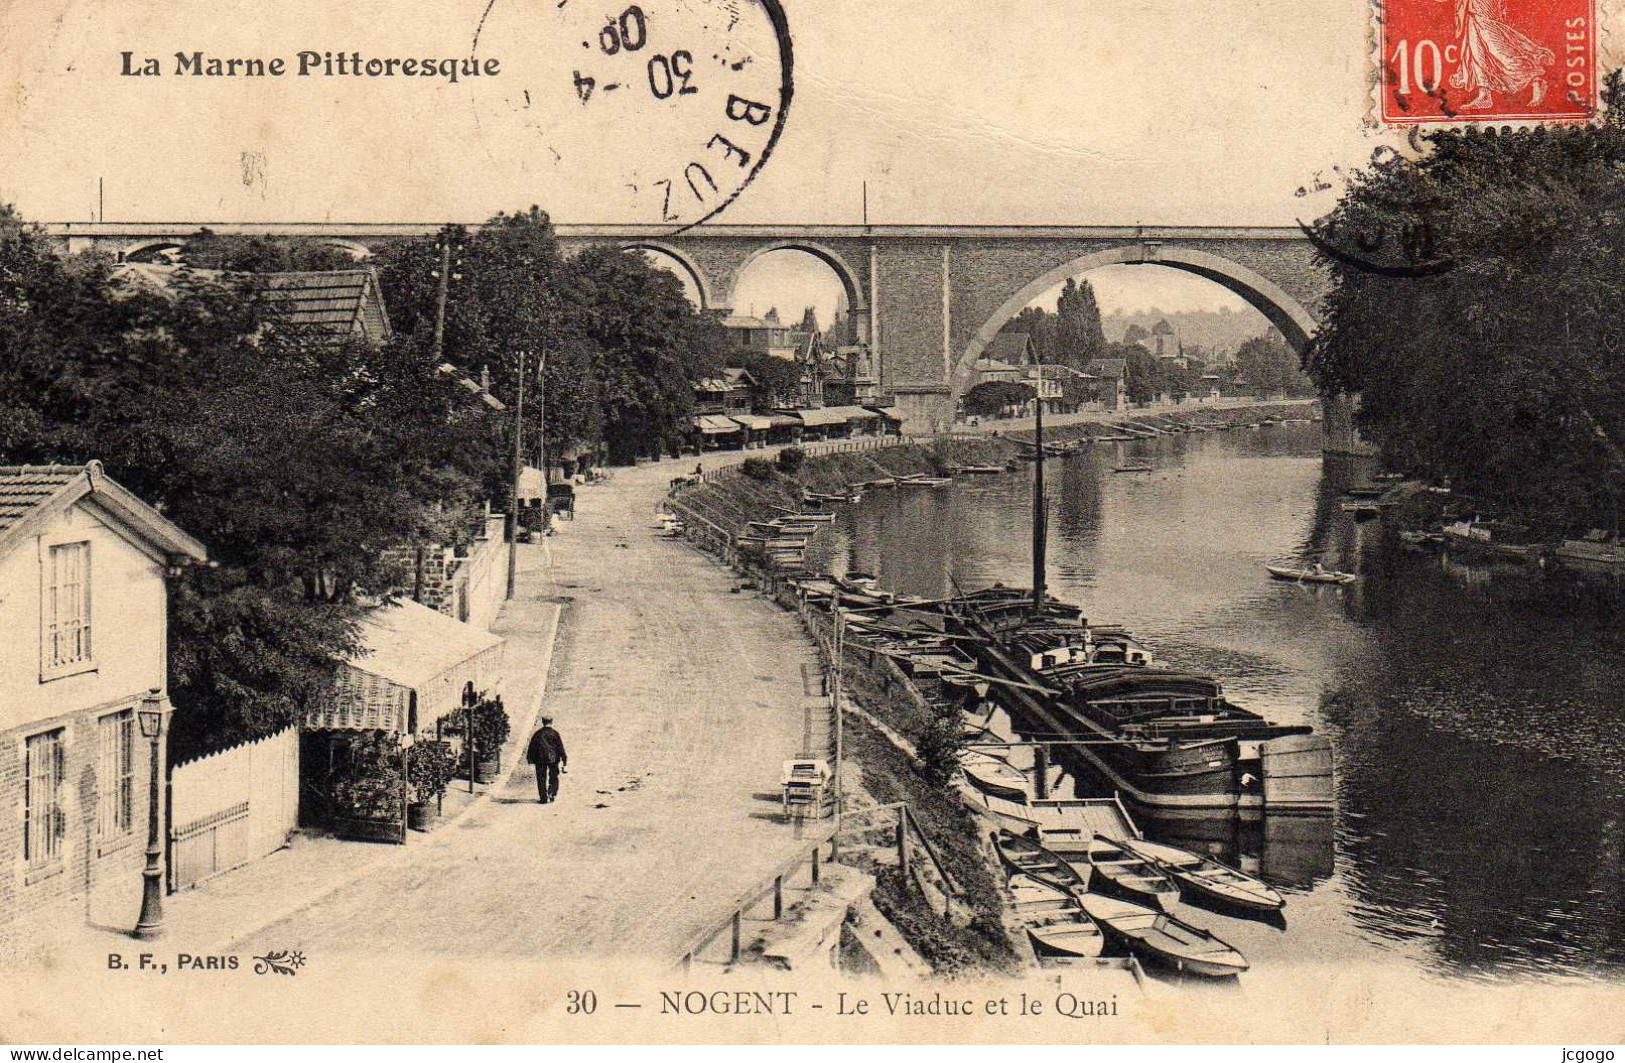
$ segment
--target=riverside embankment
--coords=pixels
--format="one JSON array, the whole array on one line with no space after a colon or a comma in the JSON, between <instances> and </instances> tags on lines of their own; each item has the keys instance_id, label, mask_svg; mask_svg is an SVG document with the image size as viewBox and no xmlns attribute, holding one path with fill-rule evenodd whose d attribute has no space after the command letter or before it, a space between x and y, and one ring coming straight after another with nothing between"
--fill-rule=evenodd
<instances>
[{"instance_id":1,"label":"riverside embankment","mask_svg":"<svg viewBox=\"0 0 1625 1063\"><path fill-rule=\"evenodd\" d=\"M842 651L845 717L843 779L847 812L842 859L876 876L875 905L938 974L1015 970L1021 963L1005 928L998 865L979 822L961 804L939 760L942 728L957 729L957 717L930 703L889 658L847 643ZM844 494L851 484L907 475L942 475L964 466L1004 464L1021 448L1008 440L985 438L939 438L857 451L761 462L728 470L706 483L678 488L669 505L687 522L691 541L727 559L781 607L796 614L819 647L826 667L831 664L835 642L831 616L806 607L786 576L732 543L753 521L763 522L805 509L805 493ZM931 854L905 876L889 840L892 815L865 817L865 809L906 803Z\"/></svg>"}]
</instances>

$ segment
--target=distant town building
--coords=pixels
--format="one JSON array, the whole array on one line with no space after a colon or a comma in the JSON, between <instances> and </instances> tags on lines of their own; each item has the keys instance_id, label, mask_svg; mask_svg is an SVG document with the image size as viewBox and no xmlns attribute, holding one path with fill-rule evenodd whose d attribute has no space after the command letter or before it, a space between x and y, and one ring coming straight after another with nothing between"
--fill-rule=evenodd
<instances>
[{"instance_id":1,"label":"distant town building","mask_svg":"<svg viewBox=\"0 0 1625 1063\"><path fill-rule=\"evenodd\" d=\"M0 677L0 862L0 955L33 946L21 928L61 926L83 921L105 926L133 926L140 897L148 821L152 743L140 732L137 714L143 708L166 708L168 577L178 565L206 561L204 546L105 475L99 462L84 465L0 467Z\"/></svg>"},{"instance_id":2,"label":"distant town building","mask_svg":"<svg viewBox=\"0 0 1625 1063\"><path fill-rule=\"evenodd\" d=\"M1119 410L1127 406L1127 390L1126 386L1127 360L1120 358L1101 358L1091 360L1085 367L1085 372L1097 380L1097 395L1104 409Z\"/></svg>"}]
</instances>

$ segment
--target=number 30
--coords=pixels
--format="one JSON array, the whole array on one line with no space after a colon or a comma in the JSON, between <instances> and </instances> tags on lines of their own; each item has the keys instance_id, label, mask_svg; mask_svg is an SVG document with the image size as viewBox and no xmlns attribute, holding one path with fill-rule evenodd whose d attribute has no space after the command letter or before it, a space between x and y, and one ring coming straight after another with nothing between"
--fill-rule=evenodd
<instances>
[{"instance_id":1,"label":"number 30","mask_svg":"<svg viewBox=\"0 0 1625 1063\"><path fill-rule=\"evenodd\" d=\"M592 1015L596 1009L596 995L593 991L570 990L567 995L567 1013L572 1015L579 1014Z\"/></svg>"}]
</instances>

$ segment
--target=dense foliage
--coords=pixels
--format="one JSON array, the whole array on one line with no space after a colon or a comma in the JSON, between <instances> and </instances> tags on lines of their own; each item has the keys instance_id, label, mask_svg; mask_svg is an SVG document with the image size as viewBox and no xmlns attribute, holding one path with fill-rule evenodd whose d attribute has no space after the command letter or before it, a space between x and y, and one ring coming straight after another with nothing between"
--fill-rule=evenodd
<instances>
[{"instance_id":1,"label":"dense foliage","mask_svg":"<svg viewBox=\"0 0 1625 1063\"><path fill-rule=\"evenodd\" d=\"M1037 393L1031 386L1007 381L991 380L978 383L966 391L963 402L966 413L978 416L996 416L1007 409L1021 406L1033 400Z\"/></svg>"},{"instance_id":2,"label":"dense foliage","mask_svg":"<svg viewBox=\"0 0 1625 1063\"><path fill-rule=\"evenodd\" d=\"M676 277L653 267L641 256L608 248L593 249L567 260L561 255L548 216L534 206L527 211L500 215L471 231L449 226L436 237L409 241L385 249L378 258L394 327L419 336L432 335L438 303L442 246L452 245L444 333L444 357L475 376L488 369L496 395L512 402L523 371L534 396L536 368L545 354L547 448L552 456L605 445L613 461L674 450L687 429L692 409L692 383L716 373L725 341L720 324L693 309Z\"/></svg>"},{"instance_id":3,"label":"dense foliage","mask_svg":"<svg viewBox=\"0 0 1625 1063\"><path fill-rule=\"evenodd\" d=\"M170 692L179 709L173 747L179 756L270 730L298 718L329 683L335 660L354 649L359 594L381 594L399 582L386 548L443 532L443 523L478 497L482 465L489 459L490 425L409 340L373 349L359 343L333 344L286 326L250 286L181 271L167 293L127 285L104 260L58 257L41 234L9 216L0 236L0 463L79 463L99 457L109 474L205 543L215 567L190 569L170 584Z\"/></svg>"},{"instance_id":4,"label":"dense foliage","mask_svg":"<svg viewBox=\"0 0 1625 1063\"><path fill-rule=\"evenodd\" d=\"M1417 160L1393 158L1359 173L1335 211L1318 225L1318 234L1332 248L1373 249L1401 268L1372 269L1349 256L1325 255L1334 283L1324 327L1309 352L1308 367L1324 392L1361 395L1357 427L1399 469L1444 481L1545 527L1575 529L1615 525L1625 473L1625 269L1625 100L1617 73L1609 79L1607 120L1596 127L1554 127L1509 131L1466 129L1430 133L1428 154Z\"/></svg>"}]
</instances>

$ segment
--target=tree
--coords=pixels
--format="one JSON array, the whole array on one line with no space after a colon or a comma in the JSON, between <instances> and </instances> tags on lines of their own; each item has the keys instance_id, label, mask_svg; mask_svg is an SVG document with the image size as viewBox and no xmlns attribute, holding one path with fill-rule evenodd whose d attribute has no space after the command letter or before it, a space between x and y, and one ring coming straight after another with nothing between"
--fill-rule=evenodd
<instances>
[{"instance_id":1,"label":"tree","mask_svg":"<svg viewBox=\"0 0 1625 1063\"><path fill-rule=\"evenodd\" d=\"M1262 397L1284 394L1300 375L1296 357L1288 346L1276 336L1261 336L1246 340L1236 352L1235 363L1238 374L1256 389Z\"/></svg>"},{"instance_id":2,"label":"tree","mask_svg":"<svg viewBox=\"0 0 1625 1063\"><path fill-rule=\"evenodd\" d=\"M489 460L490 423L409 339L377 350L356 342L333 343L288 325L250 282L213 283L182 270L169 294L123 287L104 261L58 258L35 230L0 226L0 462L77 463L99 456L113 476L207 544L216 567L189 569L171 584L169 690L178 708L173 749L178 756L253 736L300 719L327 687L338 659L354 651L360 594L385 594L402 580L388 553L477 497L482 465Z\"/></svg>"},{"instance_id":3,"label":"tree","mask_svg":"<svg viewBox=\"0 0 1625 1063\"><path fill-rule=\"evenodd\" d=\"M1036 397L1036 392L1031 386L1005 381L992 380L979 383L966 392L963 400L966 413L979 416L996 416L1007 409L1023 407Z\"/></svg>"},{"instance_id":4,"label":"tree","mask_svg":"<svg viewBox=\"0 0 1625 1063\"><path fill-rule=\"evenodd\" d=\"M812 306L807 306L797 330L814 335L821 334L817 316L816 308Z\"/></svg>"},{"instance_id":5,"label":"tree","mask_svg":"<svg viewBox=\"0 0 1625 1063\"><path fill-rule=\"evenodd\" d=\"M269 237L224 237L205 227L189 237L180 254L181 261L193 268L255 273L299 271L319 271L358 268L358 262L343 250L311 241L299 241Z\"/></svg>"},{"instance_id":6,"label":"tree","mask_svg":"<svg viewBox=\"0 0 1625 1063\"><path fill-rule=\"evenodd\" d=\"M1309 351L1308 368L1325 394L1359 394L1358 428L1397 468L1452 484L1551 531L1614 526L1625 489L1625 353L1625 277L1617 267L1625 253L1625 96L1618 71L1607 79L1605 122L1590 128L1532 128L1504 134L1470 128L1428 133L1429 152L1419 160L1391 159L1358 174L1335 210L1315 230L1328 248L1399 247L1373 270L1356 254L1322 254L1333 280L1324 324Z\"/></svg>"},{"instance_id":7,"label":"tree","mask_svg":"<svg viewBox=\"0 0 1625 1063\"><path fill-rule=\"evenodd\" d=\"M1090 361L1101 356L1106 344L1098 305L1092 287L1087 280L1076 282L1070 277L1065 283L1057 305L1056 360L1075 369L1082 369Z\"/></svg>"},{"instance_id":8,"label":"tree","mask_svg":"<svg viewBox=\"0 0 1625 1063\"><path fill-rule=\"evenodd\" d=\"M802 367L793 361L773 356L761 351L742 351L734 348L728 352L727 359L730 365L745 369L753 380L751 395L752 406L759 409L794 406L802 385Z\"/></svg>"}]
</instances>

